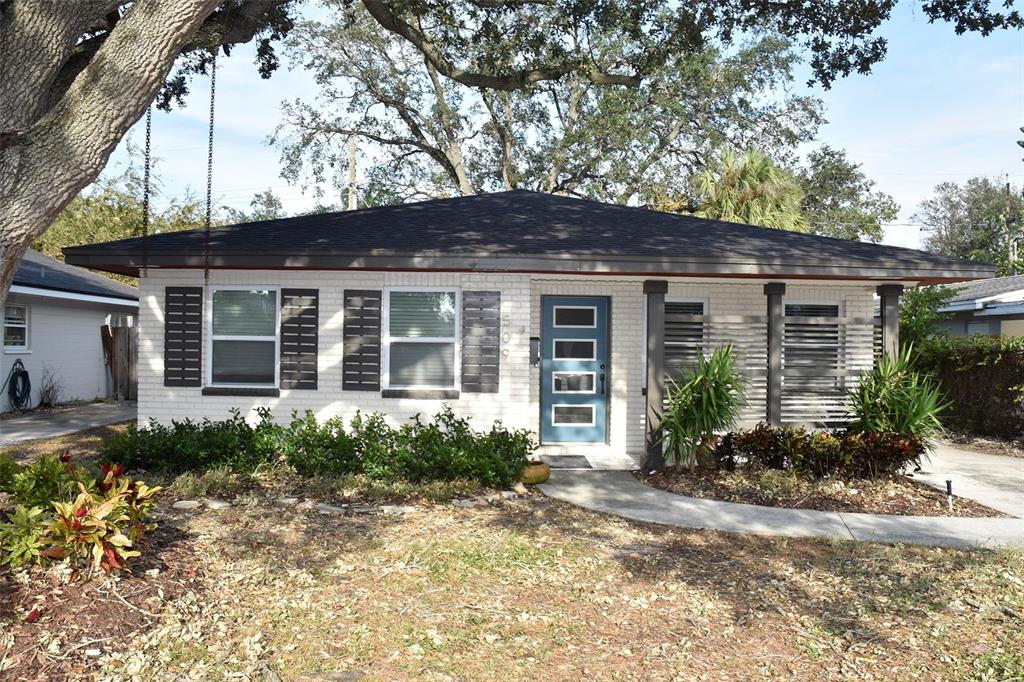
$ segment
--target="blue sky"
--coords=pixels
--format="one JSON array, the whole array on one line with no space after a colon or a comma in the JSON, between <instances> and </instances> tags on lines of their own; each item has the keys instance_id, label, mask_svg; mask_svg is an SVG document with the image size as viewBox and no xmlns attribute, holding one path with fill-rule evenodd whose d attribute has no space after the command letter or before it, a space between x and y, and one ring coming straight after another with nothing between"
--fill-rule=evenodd
<instances>
[{"instance_id":1,"label":"blue sky","mask_svg":"<svg viewBox=\"0 0 1024 682\"><path fill-rule=\"evenodd\" d=\"M1015 143L1024 120L1024 32L1001 32L985 38L976 35L956 36L948 25L928 24L915 3L901 3L881 33L889 40L889 56L867 76L855 75L835 83L830 91L811 90L825 101L828 124L821 129L818 141L846 149L883 191L892 194L903 208L897 222L886 229L886 243L915 247L921 245L921 231L912 218L918 204L929 196L937 183L983 175L1020 185L1024 176L1023 151ZM278 152L265 143L277 123L280 100L297 97L311 98L317 89L311 77L302 71L281 70L269 81L260 80L252 63L252 49L243 47L220 61L218 74L214 185L215 202L244 209L254 193L271 187L291 212L309 208L317 202L310 191L288 185L279 175ZM153 147L164 182L162 204L171 196L181 196L190 188L200 195L205 191L206 129L208 82L198 78L185 108L170 113L154 112ZM114 165L128 161L124 142L111 157ZM141 144L143 125L140 121L129 139Z\"/></svg>"}]
</instances>

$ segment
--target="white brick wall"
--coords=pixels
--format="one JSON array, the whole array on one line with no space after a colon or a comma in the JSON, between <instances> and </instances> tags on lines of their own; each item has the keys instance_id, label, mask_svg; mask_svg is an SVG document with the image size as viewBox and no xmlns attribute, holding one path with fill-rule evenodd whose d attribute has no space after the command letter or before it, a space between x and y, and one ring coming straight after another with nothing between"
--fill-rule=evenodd
<instances>
[{"instance_id":1,"label":"white brick wall","mask_svg":"<svg viewBox=\"0 0 1024 682\"><path fill-rule=\"evenodd\" d=\"M442 401L382 399L378 393L341 391L342 333L342 291L347 288L382 288L392 286L440 286L501 291L502 356L499 394L465 394L449 403L458 414L469 417L476 428L486 428L496 419L511 427L538 430L540 410L539 369L529 365L529 336L540 336L542 295L610 296L611 303L611 340L609 445L588 448L599 454L601 450L638 455L644 450L644 403L643 387L645 340L643 277L591 277L512 274L297 271L210 271L210 283L317 288L320 292L319 383L318 391L282 391L279 398L202 397L200 388L169 388L163 386L163 299L165 286L202 284L202 271L154 271L142 281L140 314L139 413L141 422L226 417L233 406L251 417L258 406L271 407L279 419L287 419L292 411L311 409L321 418L353 415L357 410L384 412L394 424L420 413L428 416L440 409ZM670 280L668 298L705 300L712 315L761 315L765 314L764 280L705 280L679 278ZM788 284L786 300L843 302L845 315L871 316L875 283L838 284L801 281Z\"/></svg>"}]
</instances>

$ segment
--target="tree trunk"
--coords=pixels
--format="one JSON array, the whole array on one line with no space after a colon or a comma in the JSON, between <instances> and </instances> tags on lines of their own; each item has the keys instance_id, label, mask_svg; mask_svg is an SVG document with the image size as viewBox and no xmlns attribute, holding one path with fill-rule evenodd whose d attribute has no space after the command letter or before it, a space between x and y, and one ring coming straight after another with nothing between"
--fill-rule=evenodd
<instances>
[{"instance_id":1,"label":"tree trunk","mask_svg":"<svg viewBox=\"0 0 1024 682\"><path fill-rule=\"evenodd\" d=\"M221 0L137 0L57 103L37 121L28 119L37 109L23 106L18 113L22 125L12 120L16 113L4 103L5 130L0 131L0 300L5 300L17 266L31 243L41 236L64 207L101 173L117 144L150 105L182 48ZM40 82L51 83L54 77L49 59L41 68L39 56L31 50L8 50L5 44L0 55L6 73L44 69L38 78L25 80L25 98L47 96ZM73 3L55 3L63 13L80 6ZM65 33L72 41L78 37L71 30ZM61 47L47 46L61 54Z\"/></svg>"}]
</instances>

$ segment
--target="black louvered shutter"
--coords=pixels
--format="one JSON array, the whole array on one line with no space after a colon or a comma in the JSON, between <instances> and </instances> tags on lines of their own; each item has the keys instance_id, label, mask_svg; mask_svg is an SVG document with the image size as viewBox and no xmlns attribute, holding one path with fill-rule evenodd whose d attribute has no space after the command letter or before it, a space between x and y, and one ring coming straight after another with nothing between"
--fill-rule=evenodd
<instances>
[{"instance_id":1,"label":"black louvered shutter","mask_svg":"<svg viewBox=\"0 0 1024 682\"><path fill-rule=\"evenodd\" d=\"M165 287L164 377L164 385L174 387L197 387L201 385L203 287Z\"/></svg>"},{"instance_id":2,"label":"black louvered shutter","mask_svg":"<svg viewBox=\"0 0 1024 682\"><path fill-rule=\"evenodd\" d=\"M318 289L281 289L280 389L316 390L318 386Z\"/></svg>"},{"instance_id":3,"label":"black louvered shutter","mask_svg":"<svg viewBox=\"0 0 1024 682\"><path fill-rule=\"evenodd\" d=\"M344 290L344 299L343 342L344 343L342 390L367 391L379 391L381 383L381 328L382 292L378 290Z\"/></svg>"},{"instance_id":4,"label":"black louvered shutter","mask_svg":"<svg viewBox=\"0 0 1024 682\"><path fill-rule=\"evenodd\" d=\"M497 393L499 389L500 347L500 292L492 291L464 291L462 297L462 391L469 393Z\"/></svg>"}]
</instances>

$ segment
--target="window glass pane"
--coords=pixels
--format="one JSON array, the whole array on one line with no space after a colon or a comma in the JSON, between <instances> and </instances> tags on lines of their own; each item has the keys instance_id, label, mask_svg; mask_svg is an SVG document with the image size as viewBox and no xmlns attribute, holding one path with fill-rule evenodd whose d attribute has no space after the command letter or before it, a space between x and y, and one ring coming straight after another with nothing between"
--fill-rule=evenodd
<instances>
[{"instance_id":1,"label":"window glass pane","mask_svg":"<svg viewBox=\"0 0 1024 682\"><path fill-rule=\"evenodd\" d=\"M589 425L593 423L593 406L586 405L584 406L561 406L557 405L553 407L553 424L558 425Z\"/></svg>"},{"instance_id":2,"label":"window glass pane","mask_svg":"<svg viewBox=\"0 0 1024 682\"><path fill-rule=\"evenodd\" d=\"M4 322L7 323L24 324L27 319L27 309L22 306L5 306L4 317Z\"/></svg>"},{"instance_id":3,"label":"window glass pane","mask_svg":"<svg viewBox=\"0 0 1024 682\"><path fill-rule=\"evenodd\" d=\"M213 341L212 364L213 383L248 384L256 384L271 385L275 384L275 341Z\"/></svg>"},{"instance_id":4,"label":"window glass pane","mask_svg":"<svg viewBox=\"0 0 1024 682\"><path fill-rule=\"evenodd\" d=\"M393 342L390 347L390 362L389 367L391 387L429 386L434 387L452 387L454 383L455 343L411 343Z\"/></svg>"},{"instance_id":5,"label":"window glass pane","mask_svg":"<svg viewBox=\"0 0 1024 682\"><path fill-rule=\"evenodd\" d=\"M595 375L591 373L575 373L555 372L553 378L554 392L594 392Z\"/></svg>"},{"instance_id":6,"label":"window glass pane","mask_svg":"<svg viewBox=\"0 0 1024 682\"><path fill-rule=\"evenodd\" d=\"M23 326L19 327L7 326L4 329L4 338L3 345L7 347L27 347L27 328Z\"/></svg>"},{"instance_id":7,"label":"window glass pane","mask_svg":"<svg viewBox=\"0 0 1024 682\"><path fill-rule=\"evenodd\" d=\"M213 294L213 334L231 336L276 336L277 295L276 291L260 290L216 290Z\"/></svg>"},{"instance_id":8,"label":"window glass pane","mask_svg":"<svg viewBox=\"0 0 1024 682\"><path fill-rule=\"evenodd\" d=\"M594 327L596 324L596 310L591 307L558 307L556 306L554 310L554 325L557 327Z\"/></svg>"},{"instance_id":9,"label":"window glass pane","mask_svg":"<svg viewBox=\"0 0 1024 682\"><path fill-rule=\"evenodd\" d=\"M554 343L554 355L555 359L594 359L595 355L595 342L591 340L556 340Z\"/></svg>"},{"instance_id":10,"label":"window glass pane","mask_svg":"<svg viewBox=\"0 0 1024 682\"><path fill-rule=\"evenodd\" d=\"M389 294L389 330L392 337L436 337L455 338L455 292L404 292L396 291Z\"/></svg>"}]
</instances>

